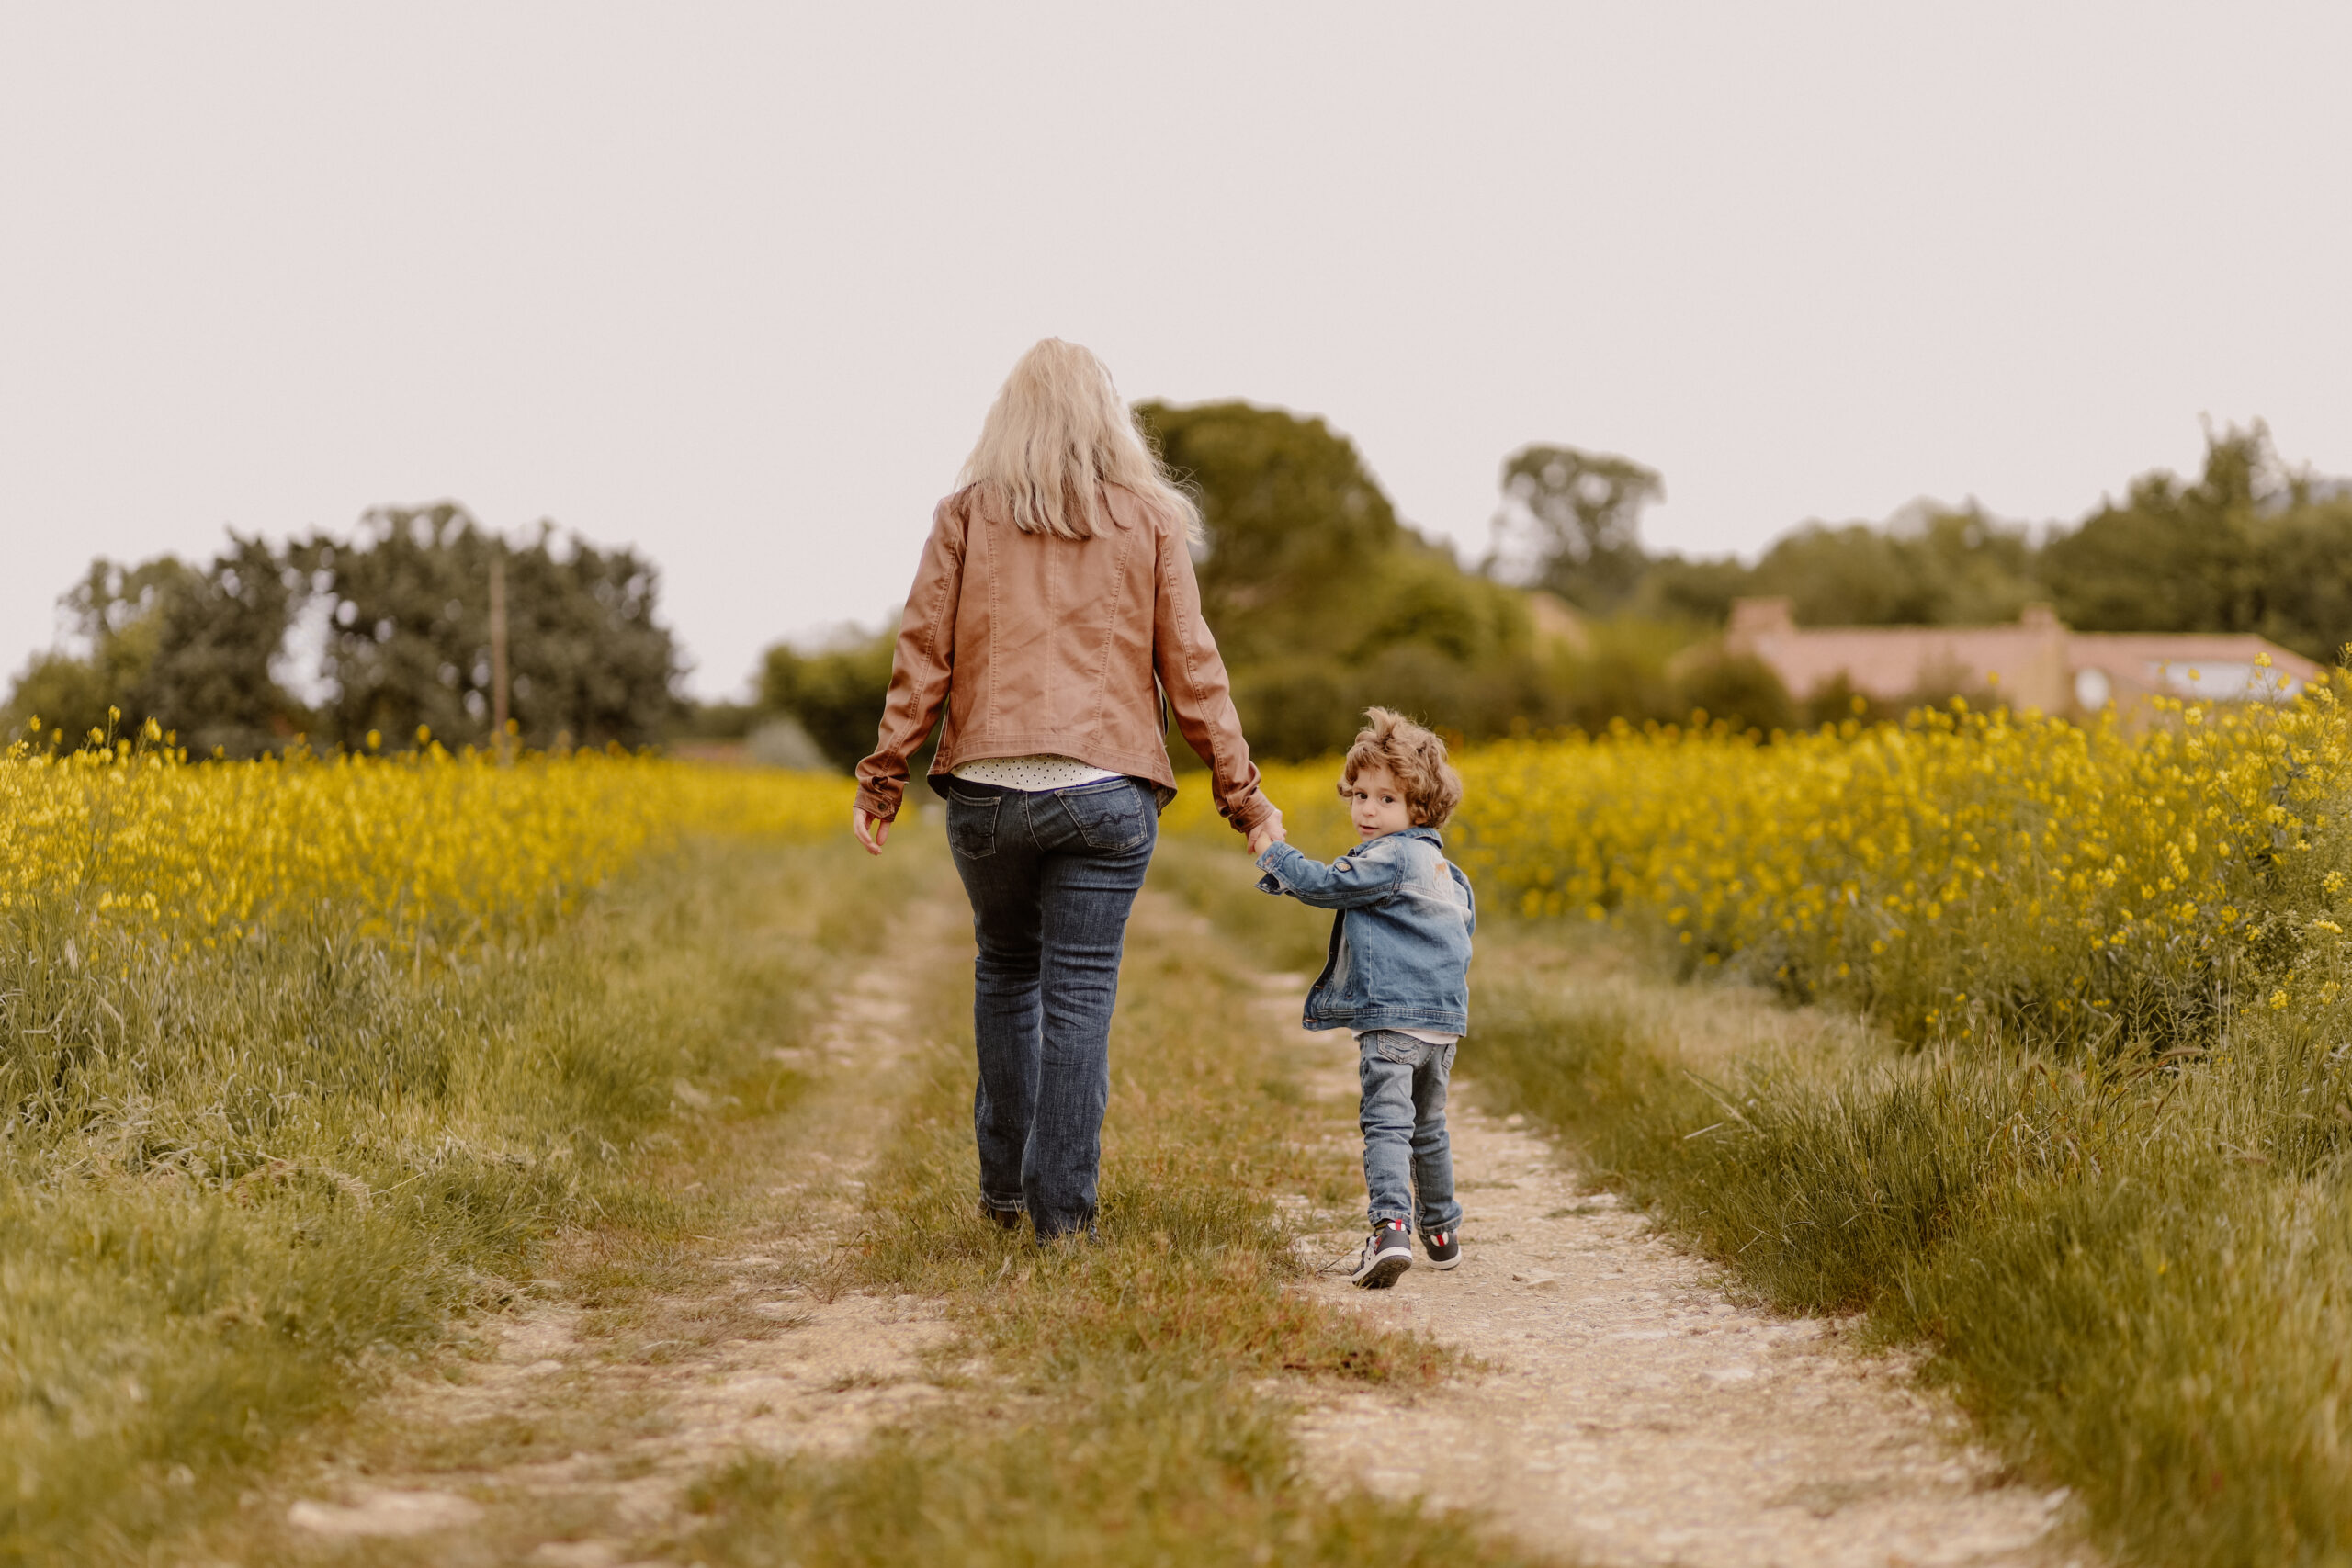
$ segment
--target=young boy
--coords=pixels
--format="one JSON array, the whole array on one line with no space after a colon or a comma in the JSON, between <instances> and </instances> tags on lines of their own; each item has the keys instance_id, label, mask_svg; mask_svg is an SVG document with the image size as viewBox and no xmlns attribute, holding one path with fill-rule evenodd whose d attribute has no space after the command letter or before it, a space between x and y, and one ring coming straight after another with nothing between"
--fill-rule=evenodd
<instances>
[{"instance_id":1,"label":"young boy","mask_svg":"<svg viewBox=\"0 0 2352 1568\"><path fill-rule=\"evenodd\" d=\"M1440 830L1462 798L1462 785L1440 737L1388 710L1374 707L1346 756L1340 793L1349 804L1361 845L1326 866L1278 840L1260 854L1261 889L1337 910L1326 965L1306 1000L1305 1025L1311 1030L1348 1027L1359 1043L1361 1113L1371 1230L1351 1278L1363 1289L1388 1288L1412 1265L1408 1224L1417 1216L1429 1265L1451 1270L1461 1257L1445 1111L1448 1077L1459 1038L1467 1028L1467 976L1476 907L1468 878L1444 858Z\"/></svg>"}]
</instances>

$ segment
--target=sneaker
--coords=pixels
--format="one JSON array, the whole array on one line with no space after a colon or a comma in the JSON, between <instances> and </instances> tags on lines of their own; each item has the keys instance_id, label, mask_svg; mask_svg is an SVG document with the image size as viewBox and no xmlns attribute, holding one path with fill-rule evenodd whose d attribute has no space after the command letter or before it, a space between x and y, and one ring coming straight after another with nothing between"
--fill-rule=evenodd
<instances>
[{"instance_id":1,"label":"sneaker","mask_svg":"<svg viewBox=\"0 0 2352 1568\"><path fill-rule=\"evenodd\" d=\"M1421 1236L1429 1267L1442 1270L1453 1269L1461 1261L1461 1249L1458 1231L1425 1231Z\"/></svg>"},{"instance_id":2,"label":"sneaker","mask_svg":"<svg viewBox=\"0 0 2352 1568\"><path fill-rule=\"evenodd\" d=\"M1357 1266L1351 1276L1352 1282L1364 1290L1389 1288L1412 1264L1408 1232L1402 1219L1379 1222L1365 1242Z\"/></svg>"}]
</instances>

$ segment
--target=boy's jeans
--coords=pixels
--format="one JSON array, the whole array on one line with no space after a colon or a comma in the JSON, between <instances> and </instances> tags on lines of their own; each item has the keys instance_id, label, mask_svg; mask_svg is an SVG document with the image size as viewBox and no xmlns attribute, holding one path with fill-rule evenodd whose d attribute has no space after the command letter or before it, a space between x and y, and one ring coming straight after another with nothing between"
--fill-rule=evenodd
<instances>
[{"instance_id":1,"label":"boy's jeans","mask_svg":"<svg viewBox=\"0 0 2352 1568\"><path fill-rule=\"evenodd\" d=\"M1437 1045L1395 1031L1368 1031L1358 1037L1362 1093L1360 1121L1364 1142L1363 1163L1369 1196L1369 1220L1374 1227L1385 1220L1415 1221L1414 1194L1419 1193L1418 1226L1421 1234L1453 1231L1464 1211L1455 1200L1445 1111L1448 1078L1458 1042Z\"/></svg>"},{"instance_id":2,"label":"boy's jeans","mask_svg":"<svg viewBox=\"0 0 2352 1568\"><path fill-rule=\"evenodd\" d=\"M1126 920L1157 841L1157 802L1147 785L1119 778L1048 792L979 792L967 784L949 784L946 834L976 918L975 1025L978 1070L974 1113L983 1200L1001 1213L1026 1209L1041 1239L1091 1228L1096 1213L1101 1127L1109 1095L1108 1040Z\"/></svg>"}]
</instances>

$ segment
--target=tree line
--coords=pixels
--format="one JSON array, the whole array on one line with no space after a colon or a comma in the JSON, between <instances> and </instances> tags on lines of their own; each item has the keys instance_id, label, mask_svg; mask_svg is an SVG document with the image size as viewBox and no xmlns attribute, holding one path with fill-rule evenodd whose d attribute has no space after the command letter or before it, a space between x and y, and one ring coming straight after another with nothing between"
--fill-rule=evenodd
<instances>
[{"instance_id":1,"label":"tree line","mask_svg":"<svg viewBox=\"0 0 2352 1568\"><path fill-rule=\"evenodd\" d=\"M673 635L655 620L659 570L631 548L607 550L545 524L525 543L492 535L458 503L371 510L349 536L320 532L277 546L233 532L211 560L193 563L167 555L130 565L98 558L62 602L74 646L35 657L0 708L0 738L16 738L32 719L72 740L153 718L194 755L249 756L281 749L300 737L317 747L409 746L424 731L451 746L492 742L490 584L493 558L503 562L510 645L510 725L522 744L538 747L654 744L683 711L674 689L681 664Z\"/></svg>"},{"instance_id":2,"label":"tree line","mask_svg":"<svg viewBox=\"0 0 2352 1568\"><path fill-rule=\"evenodd\" d=\"M2352 482L2321 479L2281 463L2263 425L2210 433L2201 472L2194 479L2158 470L2133 479L2121 501L2107 500L2078 525L2037 536L1974 508L1919 507L1884 525L1809 524L1778 539L1756 563L1644 555L1628 526L1593 527L1579 513L1562 519L1555 485L1538 486L1532 506L1552 506L1536 526L1548 546L1534 579L1591 610L1720 625L1734 596L1785 595L1801 625L1990 624L2012 620L2028 603L2049 603L2068 626L2088 631L2256 633L2324 663L2336 660L2352 637ZM1570 494L1600 494L1575 476L1586 455L1568 452ZM1656 475L1639 470L1650 487L1617 485L1610 496L1655 497Z\"/></svg>"},{"instance_id":3,"label":"tree line","mask_svg":"<svg viewBox=\"0 0 2352 1568\"><path fill-rule=\"evenodd\" d=\"M1792 695L1755 662L1694 655L1741 595L1786 595L1802 625L1996 624L2041 601L2078 629L2256 632L2324 661L2352 639L2352 488L2283 465L2261 425L2213 434L2197 477L2149 472L2074 526L2037 534L1972 507L1917 506L1884 524L1805 525L1776 540L1755 563L1652 552L1641 538L1641 513L1665 493L1660 474L1630 457L1548 444L1521 449L1504 461L1491 548L1473 564L1406 525L1350 440L1317 419L1232 401L1137 409L1168 463L1197 496L1205 526L1199 581L1253 747L1272 758L1307 758L1343 744L1367 704L1401 706L1465 738L1708 716L1768 731L1871 711L1847 688ZM659 573L632 549L604 550L546 525L526 544L492 536L457 503L371 511L349 537L320 533L277 547L237 534L210 562L97 560L64 600L75 646L35 659L0 711L0 736L15 735L33 714L73 736L106 727L107 711L158 719L197 754L254 755L302 736L322 747L408 743L421 726L450 743L490 740L489 563L503 557L510 588L513 720L526 744L647 744L684 736L740 734L764 718L790 717L832 765L847 768L870 747L889 676L890 630L815 651L779 642L763 656L752 705L693 707L677 698L678 650L655 616Z\"/></svg>"},{"instance_id":4,"label":"tree line","mask_svg":"<svg viewBox=\"0 0 2352 1568\"><path fill-rule=\"evenodd\" d=\"M1401 707L1468 739L1574 727L1595 732L1615 720L1683 722L1695 711L1763 731L1891 712L1843 686L1792 695L1754 660L1675 657L1720 630L1735 597L1781 594L1806 625L1984 624L2012 621L2028 604L2051 603L2068 624L2086 630L2256 632L2324 662L2352 640L2352 486L2321 481L2280 464L2262 426L2212 434L2199 476L2147 473L2075 527L2036 535L1971 507L1918 506L1883 525L1806 525L1779 538L1755 563L1651 552L1641 540L1641 513L1665 494L1660 474L1631 458L1557 445L1525 447L1504 461L1491 549L1472 568L1402 523L1351 443L1317 420L1236 401L1183 407L1150 402L1138 410L1166 460L1198 498L1208 538L1198 565L1205 609L1234 679L1237 703L1254 750L1276 759L1310 758L1343 745L1368 703ZM869 749L889 673L891 633L815 652L779 644L765 656L756 709L797 717L831 762L846 768ZM1583 616L1570 633L1543 626L1543 604L1523 590L1556 596Z\"/></svg>"}]
</instances>

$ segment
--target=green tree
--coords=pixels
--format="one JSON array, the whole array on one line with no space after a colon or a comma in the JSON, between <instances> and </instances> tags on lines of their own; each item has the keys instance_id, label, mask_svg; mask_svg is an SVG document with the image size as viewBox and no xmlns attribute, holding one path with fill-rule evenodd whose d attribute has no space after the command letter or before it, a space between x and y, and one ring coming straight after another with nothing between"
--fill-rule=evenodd
<instances>
[{"instance_id":1,"label":"green tree","mask_svg":"<svg viewBox=\"0 0 2352 1568\"><path fill-rule=\"evenodd\" d=\"M505 544L513 715L526 739L537 745L570 736L576 744L639 747L657 743L684 708L676 689L683 666L673 634L658 620L660 569L631 548L600 549L575 533L559 534L552 524L543 523L528 545ZM487 669L487 636L481 662L472 668Z\"/></svg>"},{"instance_id":2,"label":"green tree","mask_svg":"<svg viewBox=\"0 0 2352 1568\"><path fill-rule=\"evenodd\" d=\"M76 740L111 726L128 731L152 717L194 752L251 755L294 733L303 720L302 709L276 681L273 666L283 644L291 593L281 559L264 541L231 533L229 547L203 568L192 568L168 554L131 567L99 558L61 604L80 652L58 650L38 656L17 682L3 716L7 732L17 732L34 716Z\"/></svg>"},{"instance_id":3,"label":"green tree","mask_svg":"<svg viewBox=\"0 0 2352 1568\"><path fill-rule=\"evenodd\" d=\"M1698 660L1683 671L1676 683L1677 695L1687 711L1682 716L1697 723L1695 716L1702 712L1708 721L1722 721L1736 730L1754 729L1766 734L1796 727L1799 712L1775 671L1753 657L1712 657Z\"/></svg>"},{"instance_id":4,"label":"green tree","mask_svg":"<svg viewBox=\"0 0 2352 1568\"><path fill-rule=\"evenodd\" d=\"M367 514L355 540L319 534L282 550L232 532L227 547L200 570L166 556L130 568L100 558L62 602L78 649L38 656L18 679L0 716L13 733L33 715L77 738L119 709L126 728L153 717L195 752L250 756L305 733L324 743L360 746L372 729L393 746L407 745L420 725L452 742L490 740L489 568L494 554L506 558L513 715L526 741L537 745L655 742L678 713L675 642L656 618L658 573L631 549L605 551L543 524L536 539L520 547L484 534L462 507L446 502L427 508L385 508ZM320 713L308 712L278 679L306 649L289 646L289 630L306 610L324 619L320 682L330 694Z\"/></svg>"},{"instance_id":5,"label":"green tree","mask_svg":"<svg viewBox=\"0 0 2352 1568\"><path fill-rule=\"evenodd\" d=\"M1228 664L1247 666L1304 648L1355 643L1368 591L1406 533L1350 440L1330 431L1323 421L1230 400L1186 407L1147 401L1136 412L1170 469L1193 492L1202 514L1206 542L1197 567L1204 611Z\"/></svg>"},{"instance_id":6,"label":"green tree","mask_svg":"<svg viewBox=\"0 0 2352 1568\"><path fill-rule=\"evenodd\" d=\"M2352 485L2338 485L2331 494L2316 497L2305 482L2284 511L2261 529L2264 618L2257 629L2285 646L2324 662L2347 662L2346 645L2352 643Z\"/></svg>"},{"instance_id":7,"label":"green tree","mask_svg":"<svg viewBox=\"0 0 2352 1568\"><path fill-rule=\"evenodd\" d=\"M1665 494L1659 473L1628 458L1563 446L1537 445L1523 448L1505 460L1500 479L1504 503L1494 523L1496 562L1523 556L1531 581L1589 611L1610 611L1624 604L1638 586L1649 564L1639 537L1640 511Z\"/></svg>"},{"instance_id":8,"label":"green tree","mask_svg":"<svg viewBox=\"0 0 2352 1568\"><path fill-rule=\"evenodd\" d=\"M2022 529L2000 524L1973 505L1965 510L1921 507L1886 525L1809 524L1776 541L1747 577L1745 592L1790 597L1796 620L1804 625L1971 625L2012 622L2025 605L2041 597L2029 541Z\"/></svg>"},{"instance_id":9,"label":"green tree","mask_svg":"<svg viewBox=\"0 0 2352 1568\"><path fill-rule=\"evenodd\" d=\"M6 737L15 738L34 719L77 742L94 729L105 733L112 724L108 709L129 714L133 688L142 680L159 648L166 602L193 573L175 557L164 556L131 567L102 558L95 558L82 579L58 600L61 616L79 651L59 649L37 655L16 681L5 711Z\"/></svg>"},{"instance_id":10,"label":"green tree","mask_svg":"<svg viewBox=\"0 0 2352 1568\"><path fill-rule=\"evenodd\" d=\"M367 513L352 541L319 534L297 546L293 555L328 612L323 672L334 690L321 718L326 739L356 748L372 730L392 745L407 744L421 726L449 743L491 741L492 693L489 585L492 556L503 555L507 580L512 717L526 744L639 746L655 742L679 712L675 640L657 620L658 571L630 548L605 551L544 523L533 541L520 546L490 535L456 502L420 507L384 507Z\"/></svg>"},{"instance_id":11,"label":"green tree","mask_svg":"<svg viewBox=\"0 0 2352 1568\"><path fill-rule=\"evenodd\" d=\"M156 651L130 688L125 714L156 718L194 754L254 755L280 744L306 724L309 716L276 677L299 581L276 551L262 539L232 533L229 547L200 573L185 574L161 600Z\"/></svg>"},{"instance_id":12,"label":"green tree","mask_svg":"<svg viewBox=\"0 0 2352 1568\"><path fill-rule=\"evenodd\" d=\"M0 747L27 737L29 726L38 722L43 734L53 732L77 741L95 728L104 734L108 726L108 706L120 707L93 660L55 649L36 653L13 682L7 700L0 705Z\"/></svg>"},{"instance_id":13,"label":"green tree","mask_svg":"<svg viewBox=\"0 0 2352 1568\"><path fill-rule=\"evenodd\" d=\"M2132 480L2123 503L2106 503L2077 528L2049 540L2037 564L2063 619L2090 630L2258 632L2315 660L2335 660L2352 637L2352 484L2324 482L2288 468L2277 456L2266 426L2259 422L2210 434L2201 472L2193 481L2159 470Z\"/></svg>"},{"instance_id":14,"label":"green tree","mask_svg":"<svg viewBox=\"0 0 2352 1568\"><path fill-rule=\"evenodd\" d=\"M1236 401L1182 407L1147 402L1137 411L1170 467L1197 497L1206 535L1198 563L1204 611L1233 677L1237 706L1254 751L1278 759L1318 755L1346 742L1372 703L1399 707L1443 729L1486 735L1509 726L1543 685L1525 603L1519 592L1462 570L1450 552L1404 526L1351 443L1317 420Z\"/></svg>"},{"instance_id":15,"label":"green tree","mask_svg":"<svg viewBox=\"0 0 2352 1568\"><path fill-rule=\"evenodd\" d=\"M1672 553L1652 560L1643 577L1630 607L1633 613L1650 619L1721 626L1727 619L1732 600L1755 593L1754 570L1735 557L1690 558Z\"/></svg>"},{"instance_id":16,"label":"green tree","mask_svg":"<svg viewBox=\"0 0 2352 1568\"><path fill-rule=\"evenodd\" d=\"M2265 572L2259 556L2259 515L2267 502L2281 491L2265 427L2257 425L2209 437L2203 474L2192 483L2167 472L2151 472L2133 481L2122 504L2105 504L2076 529L2050 540L2041 552L2041 565L2061 618L2081 630L2170 632L2256 630L2266 620Z\"/></svg>"},{"instance_id":17,"label":"green tree","mask_svg":"<svg viewBox=\"0 0 2352 1568\"><path fill-rule=\"evenodd\" d=\"M828 761L846 773L873 750L888 693L897 637L895 628L872 637L860 637L816 652L804 652L779 642L763 655L759 684L759 708L796 717ZM929 763L910 763L911 775L919 777Z\"/></svg>"}]
</instances>

